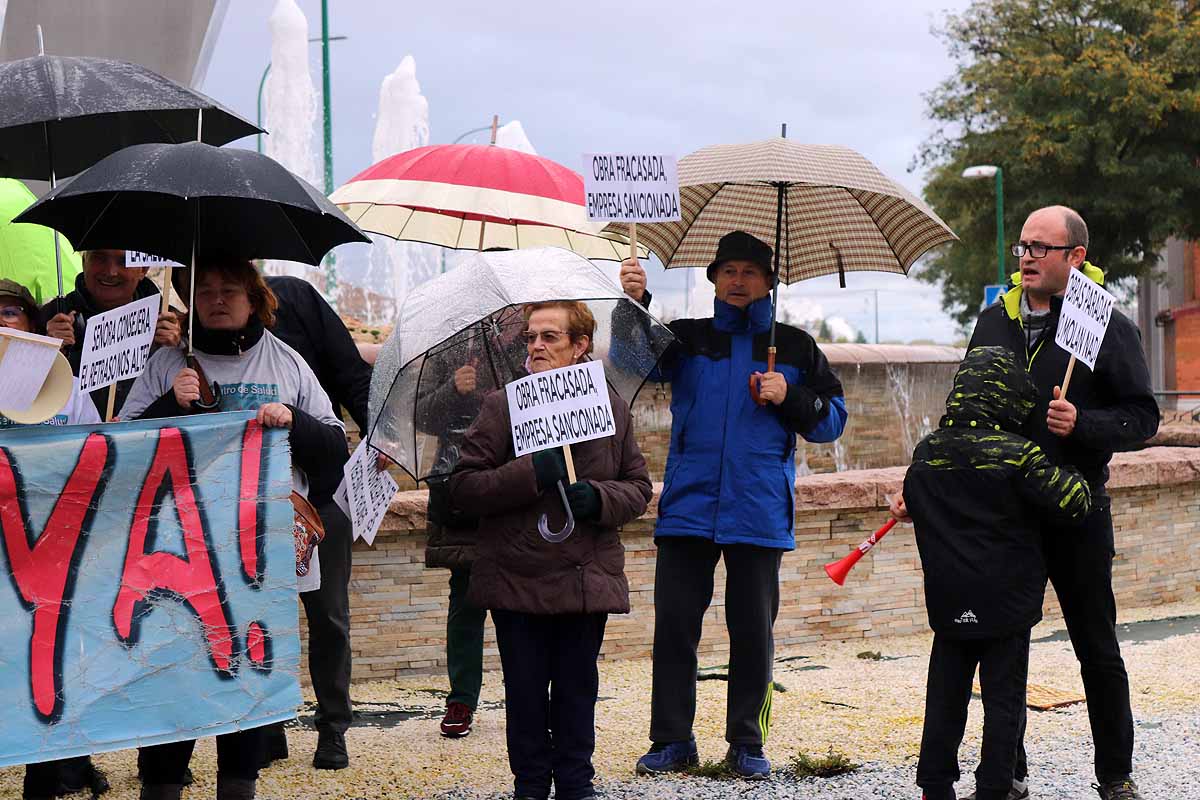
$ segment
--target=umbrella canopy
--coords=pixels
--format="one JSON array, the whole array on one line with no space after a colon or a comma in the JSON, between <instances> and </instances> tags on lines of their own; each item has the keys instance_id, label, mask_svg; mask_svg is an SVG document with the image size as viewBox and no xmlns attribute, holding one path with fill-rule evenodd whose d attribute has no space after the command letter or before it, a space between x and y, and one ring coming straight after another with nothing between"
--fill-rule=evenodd
<instances>
[{"instance_id":1,"label":"umbrella canopy","mask_svg":"<svg viewBox=\"0 0 1200 800\"><path fill-rule=\"evenodd\" d=\"M778 248L780 280L785 283L851 271L881 271L905 274L918 257L932 247L958 239L948 226L926 205L851 148L833 145L806 145L779 137L752 144L707 146L678 161L682 221L638 225L638 236L668 267L707 267L714 257L720 237L735 229L743 230ZM626 223L611 223L606 230L627 235Z\"/></svg>"},{"instance_id":2,"label":"umbrella canopy","mask_svg":"<svg viewBox=\"0 0 1200 800\"><path fill-rule=\"evenodd\" d=\"M0 277L14 280L29 290L39 305L55 296L57 274L54 239L58 234L42 226L27 224L9 224L13 218L33 204L37 198L24 184L17 180L0 178ZM64 278L72 287L76 275L81 271L80 259L63 240L62 265Z\"/></svg>"},{"instance_id":3,"label":"umbrella canopy","mask_svg":"<svg viewBox=\"0 0 1200 800\"><path fill-rule=\"evenodd\" d=\"M646 377L673 339L669 331L632 300L597 266L578 255L559 248L538 248L518 251L482 253L412 291L404 301L395 329L381 350L375 364L370 401L370 443L390 457L417 480L449 473L457 462L458 446L486 394L527 373L522 305L547 300L577 300L585 302L597 321L592 358L604 361L606 378L621 397L631 404ZM472 367L476 384L474 391L462 393L454 386L454 374L464 367Z\"/></svg>"},{"instance_id":4,"label":"umbrella canopy","mask_svg":"<svg viewBox=\"0 0 1200 800\"><path fill-rule=\"evenodd\" d=\"M587 221L582 176L548 159L495 145L431 145L396 154L364 170L329 196L364 230L404 241L420 242L457 249L520 248L555 246L571 250L587 258L621 260L628 252L628 242L615 235L602 233L606 224Z\"/></svg>"},{"instance_id":5,"label":"umbrella canopy","mask_svg":"<svg viewBox=\"0 0 1200 800\"><path fill-rule=\"evenodd\" d=\"M138 65L109 59L41 55L0 64L0 176L47 180L52 175L74 175L108 155L129 145L152 142L183 142L196 139L198 108L204 111L203 142L220 145L260 131L256 126L205 96Z\"/></svg>"},{"instance_id":6,"label":"umbrella canopy","mask_svg":"<svg viewBox=\"0 0 1200 800\"><path fill-rule=\"evenodd\" d=\"M194 244L196 256L281 259L317 265L330 249L343 243L370 240L316 189L268 157L248 150L219 148L198 142L135 145L108 156L71 181L57 187L14 220L45 225L63 233L77 249L127 249L148 252L183 263L190 263Z\"/></svg>"}]
</instances>

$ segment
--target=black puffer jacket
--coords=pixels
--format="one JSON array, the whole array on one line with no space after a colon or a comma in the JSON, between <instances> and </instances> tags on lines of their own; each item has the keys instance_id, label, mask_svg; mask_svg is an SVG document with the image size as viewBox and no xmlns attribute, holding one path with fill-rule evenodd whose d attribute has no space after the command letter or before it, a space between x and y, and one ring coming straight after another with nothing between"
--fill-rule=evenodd
<instances>
[{"instance_id":1,"label":"black puffer jacket","mask_svg":"<svg viewBox=\"0 0 1200 800\"><path fill-rule=\"evenodd\" d=\"M1091 507L1088 485L1076 469L1053 466L1039 446L1018 434L1037 403L1037 392L1028 374L1007 347L972 348L959 369L938 429L917 444L904 484L904 498L914 523L923 569L929 625L937 633L958 638L988 638L1008 635L1033 626L1040 620L1046 576L1038 522L1047 515L1081 520Z\"/></svg>"},{"instance_id":2,"label":"black puffer jacket","mask_svg":"<svg viewBox=\"0 0 1200 800\"><path fill-rule=\"evenodd\" d=\"M1047 409L1054 387L1062 383L1070 356L1054 342L1063 299L1051 297L1051 322L1039 339L1028 342L1019 311L1022 288L1018 284L999 302L982 312L968 347L997 345L1009 348L1029 370L1037 389L1038 403L1022 433L1039 445L1054 463L1076 466L1089 482L1093 496L1102 496L1108 476L1107 466L1114 451L1137 449L1156 433L1160 414L1153 393L1137 326L1118 311L1113 312L1093 371L1079 363L1074 370L1066 398L1079 409L1075 430L1065 439L1050 433L1046 425ZM1085 262L1084 274L1102 284L1104 277L1099 269Z\"/></svg>"}]
</instances>

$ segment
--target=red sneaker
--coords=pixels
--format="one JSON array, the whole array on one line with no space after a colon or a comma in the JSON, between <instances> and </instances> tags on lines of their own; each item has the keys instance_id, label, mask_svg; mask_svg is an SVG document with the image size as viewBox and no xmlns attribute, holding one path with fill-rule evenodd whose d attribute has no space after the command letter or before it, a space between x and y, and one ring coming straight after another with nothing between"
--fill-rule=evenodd
<instances>
[{"instance_id":1,"label":"red sneaker","mask_svg":"<svg viewBox=\"0 0 1200 800\"><path fill-rule=\"evenodd\" d=\"M452 702L447 705L446 713L440 725L441 733L444 737L461 738L470 734L473 717L472 709L463 703Z\"/></svg>"}]
</instances>

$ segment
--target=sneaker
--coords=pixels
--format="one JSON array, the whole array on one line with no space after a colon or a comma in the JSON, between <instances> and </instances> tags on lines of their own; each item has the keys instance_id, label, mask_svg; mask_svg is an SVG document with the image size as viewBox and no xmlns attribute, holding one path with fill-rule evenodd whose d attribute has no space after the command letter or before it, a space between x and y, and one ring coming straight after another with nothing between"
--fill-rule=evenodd
<instances>
[{"instance_id":1,"label":"sneaker","mask_svg":"<svg viewBox=\"0 0 1200 800\"><path fill-rule=\"evenodd\" d=\"M762 747L757 745L732 744L729 748L725 760L734 773L745 779L759 780L768 779L770 772L770 762L764 755Z\"/></svg>"},{"instance_id":2,"label":"sneaker","mask_svg":"<svg viewBox=\"0 0 1200 800\"><path fill-rule=\"evenodd\" d=\"M348 753L343 733L333 730L319 730L318 743L313 759L313 768L327 770L338 770L347 768L349 764Z\"/></svg>"},{"instance_id":3,"label":"sneaker","mask_svg":"<svg viewBox=\"0 0 1200 800\"><path fill-rule=\"evenodd\" d=\"M642 775L656 775L679 771L699 764L697 747L695 740L691 739L685 742L655 743L646 754L639 759L636 766L636 773Z\"/></svg>"},{"instance_id":4,"label":"sneaker","mask_svg":"<svg viewBox=\"0 0 1200 800\"><path fill-rule=\"evenodd\" d=\"M1025 781L1015 781L1009 791L1006 800L1030 800L1030 794ZM976 792L973 792L960 799L962 800L976 800Z\"/></svg>"},{"instance_id":5,"label":"sneaker","mask_svg":"<svg viewBox=\"0 0 1200 800\"><path fill-rule=\"evenodd\" d=\"M473 720L473 710L463 703L451 702L447 706L445 715L440 725L441 735L450 738L461 738L470 734Z\"/></svg>"},{"instance_id":6,"label":"sneaker","mask_svg":"<svg viewBox=\"0 0 1200 800\"><path fill-rule=\"evenodd\" d=\"M1141 800L1141 796L1137 786L1132 779L1127 778L1122 780L1107 782L1101 785L1093 784L1092 786L1098 793L1099 797L1103 800Z\"/></svg>"}]
</instances>

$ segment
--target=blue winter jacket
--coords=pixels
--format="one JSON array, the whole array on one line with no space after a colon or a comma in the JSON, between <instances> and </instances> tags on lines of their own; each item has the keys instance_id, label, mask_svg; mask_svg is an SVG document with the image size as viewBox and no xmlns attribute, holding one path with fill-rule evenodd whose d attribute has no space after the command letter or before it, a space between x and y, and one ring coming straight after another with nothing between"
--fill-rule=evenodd
<instances>
[{"instance_id":1,"label":"blue winter jacket","mask_svg":"<svg viewBox=\"0 0 1200 800\"><path fill-rule=\"evenodd\" d=\"M743 310L716 299L713 319L678 319L669 325L677 340L663 358L653 379L672 383L672 431L655 536L696 536L724 544L748 544L787 550L795 548L793 532L796 434L814 443L831 442L840 436L848 418L841 384L811 336L794 327L778 323L776 368L790 384L783 404L758 407L748 393L748 378L754 371L766 371L772 301L765 297Z\"/></svg>"}]
</instances>

